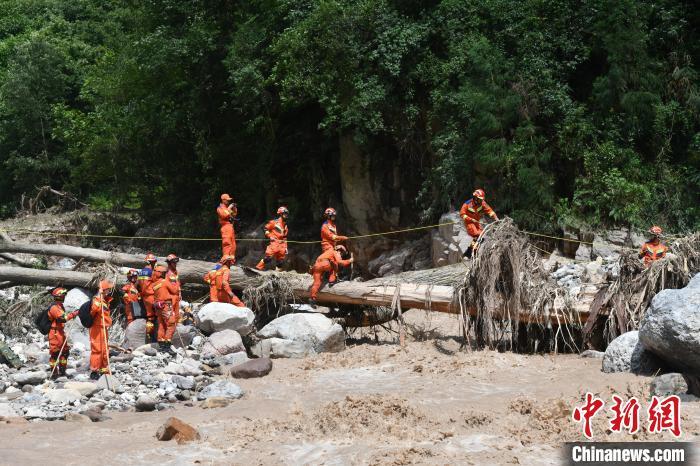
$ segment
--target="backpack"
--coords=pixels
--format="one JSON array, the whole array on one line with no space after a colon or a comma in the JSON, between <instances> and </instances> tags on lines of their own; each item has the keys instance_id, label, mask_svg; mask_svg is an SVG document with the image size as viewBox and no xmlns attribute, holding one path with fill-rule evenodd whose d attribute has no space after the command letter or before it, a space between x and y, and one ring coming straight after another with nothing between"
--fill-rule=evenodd
<instances>
[{"instance_id":1,"label":"backpack","mask_svg":"<svg viewBox=\"0 0 700 466\"><path fill-rule=\"evenodd\" d=\"M50 321L49 316L49 312L52 306L52 305L45 309L40 312L36 317L34 322L36 326L40 333L44 335L48 335L52 325L51 319Z\"/></svg>"},{"instance_id":2,"label":"backpack","mask_svg":"<svg viewBox=\"0 0 700 466\"><path fill-rule=\"evenodd\" d=\"M92 298L88 301L87 301L80 306L78 315L81 323L86 329L92 327L94 320L91 314Z\"/></svg>"}]
</instances>

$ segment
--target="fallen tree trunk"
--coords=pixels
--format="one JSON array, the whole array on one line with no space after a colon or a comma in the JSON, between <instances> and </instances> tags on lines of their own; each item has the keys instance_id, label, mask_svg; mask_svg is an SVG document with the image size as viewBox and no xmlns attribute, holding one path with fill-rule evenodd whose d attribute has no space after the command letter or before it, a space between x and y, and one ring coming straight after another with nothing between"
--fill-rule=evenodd
<instances>
[{"instance_id":1,"label":"fallen tree trunk","mask_svg":"<svg viewBox=\"0 0 700 466\"><path fill-rule=\"evenodd\" d=\"M346 304L423 309L446 313L459 314L461 309L455 288L451 286L416 283L388 283L384 280L372 280L365 282L342 282L331 288L323 287L317 297L318 303L337 304ZM0 244L0 252L21 253L68 257L75 259L120 266L139 267L143 266L143 257L124 253L56 244L26 243L2 240ZM41 270L7 266L0 266L0 281L9 281L19 284L36 284L72 286L85 286L96 281L96 277L92 273L57 270ZM260 285L266 276L273 275L287 281L295 298L308 299L312 279L310 275L293 273L254 273L240 267L231 267L231 285L233 289L240 290ZM205 261L181 259L178 265L178 273L182 283L202 284L204 275L215 265ZM555 325L565 322L586 322L587 311L577 309L576 315L563 316L556 311L544 317L534 317L524 310L518 314L518 321L525 323L551 323ZM494 312L493 319L507 319L512 317ZM476 308L467 308L466 313L477 315ZM116 280L121 284L126 279L119 275Z\"/></svg>"}]
</instances>

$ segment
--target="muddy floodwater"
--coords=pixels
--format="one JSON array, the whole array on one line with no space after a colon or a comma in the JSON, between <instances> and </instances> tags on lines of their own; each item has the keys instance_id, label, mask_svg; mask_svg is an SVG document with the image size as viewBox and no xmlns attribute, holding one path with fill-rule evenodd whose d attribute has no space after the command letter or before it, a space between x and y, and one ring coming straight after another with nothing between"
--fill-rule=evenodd
<instances>
[{"instance_id":1,"label":"muddy floodwater","mask_svg":"<svg viewBox=\"0 0 700 466\"><path fill-rule=\"evenodd\" d=\"M301 360L274 360L273 372L264 379L236 380L247 394L224 408L203 409L196 403L190 407L180 404L174 409L153 413L106 413L113 419L98 423L60 421L0 424L0 464L45 464L49 462L71 465L113 464L118 465L153 464L186 465L324 464L329 465L362 464L561 464L561 445L568 440L582 440L581 427L571 420L571 411L589 391L611 403L613 394L647 400L650 378L624 374L602 374L599 359L585 359L575 355L521 355L491 351L460 351L458 319L451 316L428 316L423 310L406 313L407 321L429 332L431 339L422 342L410 338L403 349L395 342L396 334L382 330L376 337L373 331L354 332L346 350L337 354L325 354ZM203 440L183 445L157 441L154 436L159 426L172 415L198 428ZM607 441L642 440L672 440L670 434L639 433L634 436L609 432L605 413L593 422L594 439ZM695 441L699 432L700 410L697 401L685 401L682 405L682 440Z\"/></svg>"}]
</instances>

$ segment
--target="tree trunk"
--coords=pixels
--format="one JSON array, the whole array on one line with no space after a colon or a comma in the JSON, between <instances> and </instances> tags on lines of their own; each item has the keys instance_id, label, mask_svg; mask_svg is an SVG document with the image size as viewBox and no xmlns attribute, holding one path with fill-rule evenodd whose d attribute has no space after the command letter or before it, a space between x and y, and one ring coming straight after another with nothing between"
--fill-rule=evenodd
<instances>
[{"instance_id":1,"label":"tree trunk","mask_svg":"<svg viewBox=\"0 0 700 466\"><path fill-rule=\"evenodd\" d=\"M342 282L330 288L324 285L317 297L318 303L365 305L407 309L414 308L456 314L460 313L460 306L456 291L452 286L409 283L389 284L381 280L373 280L365 282ZM0 252L22 253L69 257L94 262L104 262L117 266L139 267L143 265L142 256L57 244L43 244L0 241ZM91 273L59 270L41 270L0 265L0 281L8 281L19 284L35 284L71 286L86 286L96 278ZM231 268L231 288L241 290L260 285L265 275L274 274L289 280L295 298L308 299L312 279L310 275L293 273L255 272L236 266ZM202 284L204 274L211 270L214 264L203 261L181 259L178 265L178 273L182 283ZM548 316L555 326L560 322L585 322L588 316L587 306L581 305L574 313L563 318L561 314ZM519 322L540 322L523 309L518 317ZM117 277L117 283L124 283L125 277L121 275ZM476 315L476 309L466 309L469 314ZM506 315L494 315L496 319L506 318Z\"/></svg>"}]
</instances>

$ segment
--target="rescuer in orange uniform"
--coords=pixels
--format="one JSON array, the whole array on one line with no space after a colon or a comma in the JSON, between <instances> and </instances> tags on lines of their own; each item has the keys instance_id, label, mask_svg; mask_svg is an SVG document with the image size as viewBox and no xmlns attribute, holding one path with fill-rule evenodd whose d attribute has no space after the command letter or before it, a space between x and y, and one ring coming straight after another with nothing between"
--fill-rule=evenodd
<instances>
[{"instance_id":1,"label":"rescuer in orange uniform","mask_svg":"<svg viewBox=\"0 0 700 466\"><path fill-rule=\"evenodd\" d=\"M233 263L234 259L232 256L224 256L221 260L221 267L215 274L215 281L217 293L217 302L227 303L232 304L238 307L245 307L245 305L233 292L230 287L230 267Z\"/></svg>"},{"instance_id":2,"label":"rescuer in orange uniform","mask_svg":"<svg viewBox=\"0 0 700 466\"><path fill-rule=\"evenodd\" d=\"M668 247L660 241L660 237L663 231L660 226L652 226L649 231L652 236L642 247L639 254L639 258L643 259L645 266L649 267L654 261L664 258L668 250Z\"/></svg>"},{"instance_id":3,"label":"rescuer in orange uniform","mask_svg":"<svg viewBox=\"0 0 700 466\"><path fill-rule=\"evenodd\" d=\"M152 253L148 253L145 258L146 266L139 272L138 283L138 289L145 308L147 321L146 326L146 342L156 342L155 328L156 314L154 308L154 295L152 279L153 270L157 262L156 256Z\"/></svg>"},{"instance_id":4,"label":"rescuer in orange uniform","mask_svg":"<svg viewBox=\"0 0 700 466\"><path fill-rule=\"evenodd\" d=\"M109 366L108 361L109 353L108 340L109 342L108 330L112 323L110 307L114 290L114 284L106 280L102 280L99 285L99 289L98 293L92 300L90 312L93 319L93 323L89 331L91 352L90 357L90 378L94 380L99 379L101 375L109 372Z\"/></svg>"},{"instance_id":5,"label":"rescuer in orange uniform","mask_svg":"<svg viewBox=\"0 0 700 466\"><path fill-rule=\"evenodd\" d=\"M287 240L288 232L287 221L289 214L288 208L283 206L278 208L277 213L279 218L270 220L265 226L265 236L270 240L270 244L266 247L265 256L255 267L259 270L265 270L267 266L271 263L273 259L276 261L276 271L281 271L288 252L287 245Z\"/></svg>"},{"instance_id":6,"label":"rescuer in orange uniform","mask_svg":"<svg viewBox=\"0 0 700 466\"><path fill-rule=\"evenodd\" d=\"M492 220L498 220L498 217L491 207L485 201L485 192L481 189L477 189L472 193L472 198L464 203L460 211L460 216L463 220L468 234L472 238L472 242L470 246L464 254L465 257L471 257L477 249L477 240L483 232L483 228L480 221L482 214L487 214Z\"/></svg>"},{"instance_id":7,"label":"rescuer in orange uniform","mask_svg":"<svg viewBox=\"0 0 700 466\"><path fill-rule=\"evenodd\" d=\"M210 298L210 302L218 302L218 294L216 282L216 277L222 267L221 262L218 262L213 269L206 273L203 278L204 282L209 285Z\"/></svg>"},{"instance_id":8,"label":"rescuer in orange uniform","mask_svg":"<svg viewBox=\"0 0 700 466\"><path fill-rule=\"evenodd\" d=\"M346 241L348 237L337 234L337 228L335 222L337 213L334 208L330 207L325 210L324 215L325 221L322 226L321 231L321 246L323 252L334 249L338 242Z\"/></svg>"},{"instance_id":9,"label":"rescuer in orange uniform","mask_svg":"<svg viewBox=\"0 0 700 466\"><path fill-rule=\"evenodd\" d=\"M168 270L165 266L157 265L154 270L153 277L153 287L155 299L154 304L158 318L158 337L159 349L172 355L176 354L172 348L172 338L176 329L178 319L174 311L174 305L175 291L179 291L174 288L166 277Z\"/></svg>"},{"instance_id":10,"label":"rescuer in orange uniform","mask_svg":"<svg viewBox=\"0 0 700 466\"><path fill-rule=\"evenodd\" d=\"M139 303L140 295L137 286L139 274L137 270L131 270L127 272L127 283L122 288L123 295L124 311L126 317L127 327L134 319L133 307L134 303Z\"/></svg>"},{"instance_id":11,"label":"rescuer in orange uniform","mask_svg":"<svg viewBox=\"0 0 700 466\"><path fill-rule=\"evenodd\" d=\"M67 314L63 304L67 293L67 289L59 287L50 292L55 301L48 311L48 316L51 323L51 327L48 334L49 350L50 356L49 363L52 371L51 378L57 378L66 374L67 363L70 347L67 343L64 328L65 323L78 315L78 311Z\"/></svg>"},{"instance_id":12,"label":"rescuer in orange uniform","mask_svg":"<svg viewBox=\"0 0 700 466\"><path fill-rule=\"evenodd\" d=\"M232 255L235 259L236 247L234 223L238 213L236 204L232 202L234 200L227 194L221 194L221 203L217 208L217 214L222 240L222 255Z\"/></svg>"},{"instance_id":13,"label":"rescuer in orange uniform","mask_svg":"<svg viewBox=\"0 0 700 466\"><path fill-rule=\"evenodd\" d=\"M174 254L167 255L166 261L168 269L165 277L168 282L168 286L173 296L173 311L177 321L179 321L181 294L181 285L177 270L177 264L179 261L179 257Z\"/></svg>"},{"instance_id":14,"label":"rescuer in orange uniform","mask_svg":"<svg viewBox=\"0 0 700 466\"><path fill-rule=\"evenodd\" d=\"M329 279L328 283L331 287L336 281L333 277L337 276L339 267L347 267L355 261L351 254L348 254L347 250L343 245L339 245L322 253L317 259L311 269L311 273L313 276L313 283L310 290L310 298L309 303L312 307L316 307L316 298L322 284L324 274L329 272Z\"/></svg>"}]
</instances>

